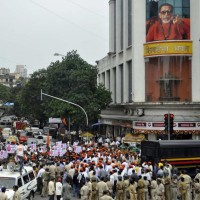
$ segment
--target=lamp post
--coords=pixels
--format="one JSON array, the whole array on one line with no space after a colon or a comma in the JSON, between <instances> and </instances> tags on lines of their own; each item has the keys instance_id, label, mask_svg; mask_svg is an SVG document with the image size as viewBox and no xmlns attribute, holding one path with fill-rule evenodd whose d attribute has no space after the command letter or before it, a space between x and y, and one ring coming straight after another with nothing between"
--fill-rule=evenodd
<instances>
[{"instance_id":1,"label":"lamp post","mask_svg":"<svg viewBox=\"0 0 200 200\"><path fill-rule=\"evenodd\" d=\"M54 53L54 56L60 56L65 57L65 55L58 53Z\"/></svg>"},{"instance_id":2,"label":"lamp post","mask_svg":"<svg viewBox=\"0 0 200 200\"><path fill-rule=\"evenodd\" d=\"M88 127L88 117L86 112L81 106L77 104L63 99L50 95L47 94L42 92L42 88L41 90L41 101L42 99L42 95L44 95L58 100L71 104L80 108L84 113L86 117L86 123Z\"/></svg>"}]
</instances>

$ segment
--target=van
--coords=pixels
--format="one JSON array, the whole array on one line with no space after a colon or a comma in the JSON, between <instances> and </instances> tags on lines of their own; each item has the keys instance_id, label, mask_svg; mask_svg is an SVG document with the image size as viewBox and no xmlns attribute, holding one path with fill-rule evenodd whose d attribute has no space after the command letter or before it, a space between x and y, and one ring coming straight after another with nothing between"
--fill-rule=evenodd
<instances>
[{"instance_id":1,"label":"van","mask_svg":"<svg viewBox=\"0 0 200 200\"><path fill-rule=\"evenodd\" d=\"M12 200L14 194L13 187L14 185L18 185L18 190L21 196L21 199L23 200L28 198L29 200L33 200L34 198L35 193L37 189L37 182L36 178L34 174L33 168L29 166L24 166L23 170L22 171L22 175L20 175L19 171L17 171L13 170L13 169L15 165L14 163L10 163L7 165L7 169L3 169L3 171L0 171L0 187L6 187L6 193L8 197L8 200Z\"/></svg>"}]
</instances>

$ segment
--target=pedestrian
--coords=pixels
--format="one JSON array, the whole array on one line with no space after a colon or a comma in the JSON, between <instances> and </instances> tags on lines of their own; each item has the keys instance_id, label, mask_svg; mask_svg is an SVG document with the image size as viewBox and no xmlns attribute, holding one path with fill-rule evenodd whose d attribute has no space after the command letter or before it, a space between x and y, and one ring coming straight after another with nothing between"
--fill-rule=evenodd
<instances>
[{"instance_id":1,"label":"pedestrian","mask_svg":"<svg viewBox=\"0 0 200 200\"><path fill-rule=\"evenodd\" d=\"M87 184L87 182L84 183L86 184L82 186L80 192L81 196L81 200L88 200L89 198L90 192L89 188Z\"/></svg>"},{"instance_id":2,"label":"pedestrian","mask_svg":"<svg viewBox=\"0 0 200 200\"><path fill-rule=\"evenodd\" d=\"M19 146L18 144L17 147L16 154L18 159L19 165L20 166L19 169L20 174L22 174L22 170L24 165L23 157L24 159L24 147L23 142L20 142Z\"/></svg>"},{"instance_id":3,"label":"pedestrian","mask_svg":"<svg viewBox=\"0 0 200 200\"><path fill-rule=\"evenodd\" d=\"M55 192L55 186L54 179L55 181L54 177L51 177L49 182L48 185L48 190L49 200L54 200Z\"/></svg>"},{"instance_id":4,"label":"pedestrian","mask_svg":"<svg viewBox=\"0 0 200 200\"><path fill-rule=\"evenodd\" d=\"M194 200L200 200L200 185L199 180L200 179L196 178L194 180L194 193L195 197Z\"/></svg>"},{"instance_id":5,"label":"pedestrian","mask_svg":"<svg viewBox=\"0 0 200 200\"><path fill-rule=\"evenodd\" d=\"M91 179L92 183L92 189L91 200L96 200L97 198L97 190L98 192L97 186L97 182L96 177L92 177Z\"/></svg>"},{"instance_id":6,"label":"pedestrian","mask_svg":"<svg viewBox=\"0 0 200 200\"><path fill-rule=\"evenodd\" d=\"M118 180L116 186L116 200L123 200L124 194L124 185L122 181L122 177L120 176L118 176Z\"/></svg>"},{"instance_id":7,"label":"pedestrian","mask_svg":"<svg viewBox=\"0 0 200 200\"><path fill-rule=\"evenodd\" d=\"M149 200L149 190L148 192L149 186L149 181L147 180L147 176L145 176L143 177L144 181L143 179L144 185L144 198L145 200Z\"/></svg>"},{"instance_id":8,"label":"pedestrian","mask_svg":"<svg viewBox=\"0 0 200 200\"><path fill-rule=\"evenodd\" d=\"M135 186L135 180L134 179L130 179L129 193L129 196L127 196L127 199L131 198L129 199L131 200L136 200L136 190L134 184Z\"/></svg>"},{"instance_id":9,"label":"pedestrian","mask_svg":"<svg viewBox=\"0 0 200 200\"><path fill-rule=\"evenodd\" d=\"M186 200L187 192L187 186L185 180L185 178L183 177L180 178L181 181L179 185L180 197L181 200Z\"/></svg>"},{"instance_id":10,"label":"pedestrian","mask_svg":"<svg viewBox=\"0 0 200 200\"><path fill-rule=\"evenodd\" d=\"M138 195L137 198L139 200L144 200L144 182L141 175L139 175L138 179L137 194Z\"/></svg>"},{"instance_id":11,"label":"pedestrian","mask_svg":"<svg viewBox=\"0 0 200 200\"><path fill-rule=\"evenodd\" d=\"M102 200L114 200L110 195L109 197L109 192L110 191L107 190L103 191L103 196L99 199Z\"/></svg>"},{"instance_id":12,"label":"pedestrian","mask_svg":"<svg viewBox=\"0 0 200 200\"><path fill-rule=\"evenodd\" d=\"M72 179L73 194L73 197L78 197L80 192L79 184L78 177L79 173L78 175L78 170L76 167L75 172Z\"/></svg>"},{"instance_id":13,"label":"pedestrian","mask_svg":"<svg viewBox=\"0 0 200 200\"><path fill-rule=\"evenodd\" d=\"M6 192L6 188L4 187L1 188L0 196L0 200L8 200L8 196L4 193Z\"/></svg>"},{"instance_id":14,"label":"pedestrian","mask_svg":"<svg viewBox=\"0 0 200 200\"><path fill-rule=\"evenodd\" d=\"M46 168L44 173L42 175L42 181L43 185L42 188L42 192L41 197L43 197L47 196L48 192L48 184L50 179L50 175L49 168Z\"/></svg>"},{"instance_id":15,"label":"pedestrian","mask_svg":"<svg viewBox=\"0 0 200 200\"><path fill-rule=\"evenodd\" d=\"M62 182L61 178L58 178L56 183L56 187L55 194L57 198L57 200L60 200L62 195L62 189L63 185L62 187Z\"/></svg>"},{"instance_id":16,"label":"pedestrian","mask_svg":"<svg viewBox=\"0 0 200 200\"><path fill-rule=\"evenodd\" d=\"M97 183L97 186L98 194L99 200L103 195L103 191L108 190L108 186L107 185L104 181L104 177L101 177L100 180L101 181Z\"/></svg>"},{"instance_id":17,"label":"pedestrian","mask_svg":"<svg viewBox=\"0 0 200 200\"><path fill-rule=\"evenodd\" d=\"M72 188L69 182L69 180L66 180L66 182L63 186L62 191L62 196L63 200L71 200L72 198Z\"/></svg>"},{"instance_id":18,"label":"pedestrian","mask_svg":"<svg viewBox=\"0 0 200 200\"><path fill-rule=\"evenodd\" d=\"M156 200L164 200L165 196L164 194L165 190L164 189L164 185L162 183L162 179L161 178L157 178L157 182L156 193Z\"/></svg>"},{"instance_id":19,"label":"pedestrian","mask_svg":"<svg viewBox=\"0 0 200 200\"><path fill-rule=\"evenodd\" d=\"M42 188L43 186L42 175L45 171L44 167L43 166L42 164L40 167L40 169L37 174L37 190L41 196L42 193Z\"/></svg>"},{"instance_id":20,"label":"pedestrian","mask_svg":"<svg viewBox=\"0 0 200 200\"><path fill-rule=\"evenodd\" d=\"M129 177L126 173L124 176L123 186L124 190L124 195L123 199L125 200L129 199L127 198L129 191L129 183L130 185L129 178Z\"/></svg>"},{"instance_id":21,"label":"pedestrian","mask_svg":"<svg viewBox=\"0 0 200 200\"><path fill-rule=\"evenodd\" d=\"M151 181L150 188L151 200L156 200L156 193L157 183L156 178L157 177L153 176Z\"/></svg>"},{"instance_id":22,"label":"pedestrian","mask_svg":"<svg viewBox=\"0 0 200 200\"><path fill-rule=\"evenodd\" d=\"M174 174L172 176L171 182L171 186L170 184L171 188L171 199L177 199L178 193L178 183L177 176L178 175Z\"/></svg>"},{"instance_id":23,"label":"pedestrian","mask_svg":"<svg viewBox=\"0 0 200 200\"><path fill-rule=\"evenodd\" d=\"M11 200L21 200L21 196L18 190L18 185L14 185L13 188L14 192L13 199Z\"/></svg>"},{"instance_id":24,"label":"pedestrian","mask_svg":"<svg viewBox=\"0 0 200 200\"><path fill-rule=\"evenodd\" d=\"M171 182L170 177L168 171L165 171L164 176L164 180L165 194L165 200L170 200L170 184Z\"/></svg>"}]
</instances>

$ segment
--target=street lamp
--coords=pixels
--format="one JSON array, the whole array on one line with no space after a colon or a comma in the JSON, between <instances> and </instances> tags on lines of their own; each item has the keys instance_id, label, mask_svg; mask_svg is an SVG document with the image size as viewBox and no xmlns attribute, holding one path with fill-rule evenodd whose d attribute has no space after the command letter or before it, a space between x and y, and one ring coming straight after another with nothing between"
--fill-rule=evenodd
<instances>
[{"instance_id":1,"label":"street lamp","mask_svg":"<svg viewBox=\"0 0 200 200\"><path fill-rule=\"evenodd\" d=\"M88 127L88 116L85 110L84 109L84 108L77 104L63 99L50 95L42 92L42 88L41 90L41 101L42 99L42 95L43 95L59 100L65 102L69 104L71 104L75 106L80 108L84 113L86 118L86 123Z\"/></svg>"},{"instance_id":2,"label":"street lamp","mask_svg":"<svg viewBox=\"0 0 200 200\"><path fill-rule=\"evenodd\" d=\"M65 57L65 55L57 53L54 53L54 56L60 56Z\"/></svg>"}]
</instances>

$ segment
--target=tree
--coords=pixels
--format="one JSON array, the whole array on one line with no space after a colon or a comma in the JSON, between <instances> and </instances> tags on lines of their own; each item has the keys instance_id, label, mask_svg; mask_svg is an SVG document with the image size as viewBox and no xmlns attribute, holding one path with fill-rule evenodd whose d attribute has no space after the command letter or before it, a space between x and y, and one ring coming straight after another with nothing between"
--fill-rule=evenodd
<instances>
[{"instance_id":1,"label":"tree","mask_svg":"<svg viewBox=\"0 0 200 200\"><path fill-rule=\"evenodd\" d=\"M49 117L63 117L68 118L69 116L76 130L80 128L84 129L86 126L86 119L84 114L82 110L75 106L47 97L43 96L43 101L40 101L40 90L43 89L43 92L48 94L74 103L79 105L85 109L88 115L89 121L90 124L96 122L101 109L103 109L110 104L111 100L111 93L105 89L103 85L97 85L97 76L98 74L97 67L90 65L79 56L76 51L68 52L61 62L57 60L55 63L51 63L47 69L43 69L33 73L29 81L18 94L16 100L17 98L18 105L20 105L20 109L21 114L37 119L41 120L45 118L46 119Z\"/></svg>"},{"instance_id":2,"label":"tree","mask_svg":"<svg viewBox=\"0 0 200 200\"><path fill-rule=\"evenodd\" d=\"M11 89L9 87L5 86L2 84L0 84L0 100L2 100L4 102L10 101L11 95Z\"/></svg>"},{"instance_id":3,"label":"tree","mask_svg":"<svg viewBox=\"0 0 200 200\"><path fill-rule=\"evenodd\" d=\"M18 116L22 116L27 117L32 120L36 119L40 120L41 123L46 117L44 114L44 109L45 109L42 102L41 103L40 94L40 89L44 87L46 80L46 71L44 68L33 73L28 83L27 83L22 87L20 89L16 97L16 102L17 102L15 106L18 107Z\"/></svg>"},{"instance_id":4,"label":"tree","mask_svg":"<svg viewBox=\"0 0 200 200\"><path fill-rule=\"evenodd\" d=\"M97 86L97 76L98 72L96 67L91 65L86 62L78 55L76 51L73 51L68 53L62 62L57 62L49 66L47 70L47 78L46 93L50 94L54 96L58 97L77 104L84 108L88 114L89 122L90 123L96 122L101 109L106 107L111 101L111 93L105 89L103 85ZM45 113L49 116L70 116L74 122L74 124L77 128L79 126L84 128L86 124L85 114L78 108L69 104L65 103L53 99L49 99L45 102L46 106Z\"/></svg>"}]
</instances>

